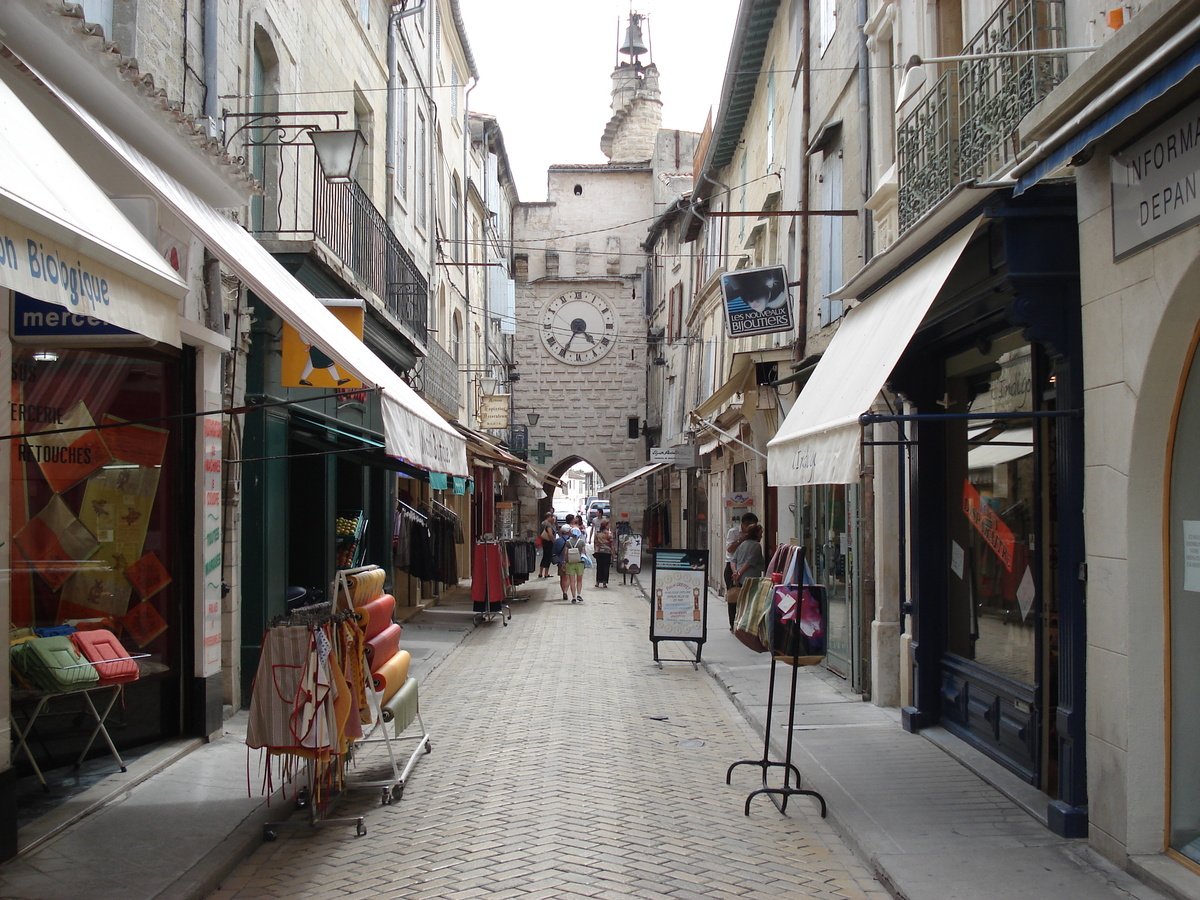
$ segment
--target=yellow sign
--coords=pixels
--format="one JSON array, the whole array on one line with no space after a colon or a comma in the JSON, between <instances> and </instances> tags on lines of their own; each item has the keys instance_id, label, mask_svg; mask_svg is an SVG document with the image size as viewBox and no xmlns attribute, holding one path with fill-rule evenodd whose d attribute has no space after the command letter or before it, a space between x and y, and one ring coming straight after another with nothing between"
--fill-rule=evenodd
<instances>
[{"instance_id":1,"label":"yellow sign","mask_svg":"<svg viewBox=\"0 0 1200 900\"><path fill-rule=\"evenodd\" d=\"M348 390L363 388L362 382L344 369L338 360L332 359L312 343L312 336L304 334L285 322L283 326L281 349L282 354L280 384L285 387L342 388ZM361 300L323 301L331 313L361 340L364 332L364 310Z\"/></svg>"}]
</instances>

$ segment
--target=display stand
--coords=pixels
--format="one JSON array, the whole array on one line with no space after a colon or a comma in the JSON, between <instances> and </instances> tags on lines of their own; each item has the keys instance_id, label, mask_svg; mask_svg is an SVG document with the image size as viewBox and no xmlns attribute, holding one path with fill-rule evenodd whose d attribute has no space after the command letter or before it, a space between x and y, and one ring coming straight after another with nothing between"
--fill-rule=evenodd
<instances>
[{"instance_id":1,"label":"display stand","mask_svg":"<svg viewBox=\"0 0 1200 900\"><path fill-rule=\"evenodd\" d=\"M373 684L367 683L367 696L372 722L370 730L352 744L351 755L362 745L384 744L389 763L390 776L382 779L358 780L346 780L345 789L381 788L381 804L387 805L399 800L403 794L404 786L421 753L431 753L432 746L419 712L416 681L410 677L395 695L402 698L400 703L384 705L384 692L374 690ZM382 591L373 591L365 595L355 596L350 583L352 578L370 573L379 567L366 566L339 572L335 580L335 605L352 610L355 606L375 599ZM414 739L417 743L402 770L399 765L392 742ZM399 733L407 728L413 718L419 723L420 735L413 737L401 737ZM395 735L389 733L389 724L394 726ZM397 720L397 714L404 716Z\"/></svg>"},{"instance_id":2,"label":"display stand","mask_svg":"<svg viewBox=\"0 0 1200 900\"><path fill-rule=\"evenodd\" d=\"M650 639L653 646L654 661L661 670L663 661L691 662L694 669L698 669L707 635L707 572L708 552L704 550L680 550L657 548L652 550ZM660 644L666 641L694 643L696 649L694 658L666 658L659 655Z\"/></svg>"},{"instance_id":3,"label":"display stand","mask_svg":"<svg viewBox=\"0 0 1200 900\"><path fill-rule=\"evenodd\" d=\"M751 802L756 795L767 795L781 812L786 812L787 802L791 796L802 795L814 797L819 802L822 819L827 815L826 801L818 791L801 788L801 774L792 761L794 744L796 697L799 670L801 666L819 663L824 656L824 638L827 620L827 606L824 587L812 584L793 584L790 593L786 587L773 590L767 619L769 648L771 657L768 694L765 718L763 756L756 760L740 760L730 765L726 775L726 783L731 784L732 771L740 765L758 766L761 771L762 787L751 792L745 800L744 815L749 816ZM777 668L780 661L792 667L784 760L771 760L771 735ZM811 638L805 636L801 623L805 611L811 612L811 601L817 604L819 623ZM772 768L783 768L783 784L777 788L768 785L768 774ZM790 594L793 601L805 591L809 596L802 601L791 602L785 610L779 600ZM788 548L790 553L798 553L803 560L802 548ZM790 563L783 566L784 572L793 568ZM803 623L806 627L812 623L806 619Z\"/></svg>"},{"instance_id":4,"label":"display stand","mask_svg":"<svg viewBox=\"0 0 1200 900\"><path fill-rule=\"evenodd\" d=\"M23 729L16 721L14 715L13 728L17 741L17 753L23 751L44 791L49 791L47 782L28 744L28 740L38 719L52 700L65 697L82 696L88 710L96 723L89 738L74 764L74 768L78 769L91 749L97 737L102 735L110 754L122 773L128 771L106 728L106 721L123 688L123 684L101 684L64 692L13 691L14 711L23 700L37 701ZM92 694L112 692L99 707L93 702Z\"/></svg>"}]
</instances>

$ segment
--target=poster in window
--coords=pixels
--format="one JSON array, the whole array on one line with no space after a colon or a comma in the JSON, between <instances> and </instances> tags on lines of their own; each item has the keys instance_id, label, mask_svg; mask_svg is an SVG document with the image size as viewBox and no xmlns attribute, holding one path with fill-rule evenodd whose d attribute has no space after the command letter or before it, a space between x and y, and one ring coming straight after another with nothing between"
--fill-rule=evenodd
<instances>
[{"instance_id":1,"label":"poster in window","mask_svg":"<svg viewBox=\"0 0 1200 900\"><path fill-rule=\"evenodd\" d=\"M61 494L82 481L107 463L111 457L98 431L94 429L95 422L85 403L81 400L42 429L46 434L36 433L28 434L19 452L22 459L31 459L37 462L44 477L54 492ZM44 409L36 406L22 404L22 409ZM88 428L83 431L66 430Z\"/></svg>"}]
</instances>

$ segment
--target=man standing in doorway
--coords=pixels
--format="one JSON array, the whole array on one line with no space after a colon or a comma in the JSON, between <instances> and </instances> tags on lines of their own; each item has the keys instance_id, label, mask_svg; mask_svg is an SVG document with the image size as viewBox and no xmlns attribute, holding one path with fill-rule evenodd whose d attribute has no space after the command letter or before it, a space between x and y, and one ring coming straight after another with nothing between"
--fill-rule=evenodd
<instances>
[{"instance_id":1,"label":"man standing in doorway","mask_svg":"<svg viewBox=\"0 0 1200 900\"><path fill-rule=\"evenodd\" d=\"M740 518L740 525L736 524L729 529L726 536L726 560L723 579L726 591L734 584L732 565L734 554L748 530L750 525L759 523L757 515L751 512L747 512Z\"/></svg>"}]
</instances>

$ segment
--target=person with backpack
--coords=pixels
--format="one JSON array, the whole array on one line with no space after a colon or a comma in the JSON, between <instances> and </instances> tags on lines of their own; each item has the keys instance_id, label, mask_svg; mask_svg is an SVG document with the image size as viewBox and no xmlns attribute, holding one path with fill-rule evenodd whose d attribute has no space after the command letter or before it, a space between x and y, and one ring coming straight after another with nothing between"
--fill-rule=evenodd
<instances>
[{"instance_id":1,"label":"person with backpack","mask_svg":"<svg viewBox=\"0 0 1200 900\"><path fill-rule=\"evenodd\" d=\"M573 527L569 524L564 524L560 529L559 534L554 541L552 547L552 560L557 567L564 601L568 600L569 581L565 569L565 560L566 542Z\"/></svg>"},{"instance_id":2,"label":"person with backpack","mask_svg":"<svg viewBox=\"0 0 1200 900\"><path fill-rule=\"evenodd\" d=\"M572 603L583 602L582 587L585 564L583 560L583 555L586 550L586 540L582 532L578 527L574 527L569 532L564 544L562 558L565 583L564 588L564 597L569 594Z\"/></svg>"}]
</instances>

